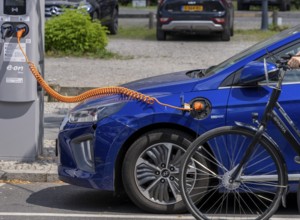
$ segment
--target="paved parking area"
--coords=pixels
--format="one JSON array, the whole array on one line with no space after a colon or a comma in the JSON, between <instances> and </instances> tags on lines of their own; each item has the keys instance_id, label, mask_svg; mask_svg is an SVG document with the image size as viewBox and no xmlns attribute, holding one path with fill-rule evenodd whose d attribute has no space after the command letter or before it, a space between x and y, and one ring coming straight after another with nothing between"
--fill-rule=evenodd
<instances>
[{"instance_id":1,"label":"paved parking area","mask_svg":"<svg viewBox=\"0 0 300 220\"><path fill-rule=\"evenodd\" d=\"M188 38L185 40L180 40L161 42L156 41L128 40L121 39L109 41L108 50L121 54L126 59L115 59L107 60L80 58L72 58L68 57L60 58L47 58L45 62L45 74L46 80L50 83L58 84L62 86L79 87L95 87L112 86L143 78L176 71L191 70L191 69L204 68L217 64L256 43L251 41L237 41L223 42L218 39L213 40L206 38L197 39L193 38Z\"/></svg>"}]
</instances>

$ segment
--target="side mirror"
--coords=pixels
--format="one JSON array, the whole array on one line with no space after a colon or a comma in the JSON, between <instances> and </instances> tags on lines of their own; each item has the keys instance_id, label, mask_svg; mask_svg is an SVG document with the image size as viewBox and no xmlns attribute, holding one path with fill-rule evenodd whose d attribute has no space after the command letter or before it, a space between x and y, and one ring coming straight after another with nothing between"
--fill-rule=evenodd
<instances>
[{"instance_id":1,"label":"side mirror","mask_svg":"<svg viewBox=\"0 0 300 220\"><path fill-rule=\"evenodd\" d=\"M257 84L257 83L266 79L265 70L265 66L263 62L253 61L249 63L242 69L239 81L238 85L239 84L244 85ZM272 63L266 63L266 67L269 80L277 76L278 74L278 69L276 65Z\"/></svg>"}]
</instances>

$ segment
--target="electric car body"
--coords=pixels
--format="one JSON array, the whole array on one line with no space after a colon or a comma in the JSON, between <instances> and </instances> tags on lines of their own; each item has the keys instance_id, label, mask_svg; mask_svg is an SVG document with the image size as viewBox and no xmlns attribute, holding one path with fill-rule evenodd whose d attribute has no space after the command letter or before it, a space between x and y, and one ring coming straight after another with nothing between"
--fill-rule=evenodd
<instances>
[{"instance_id":1,"label":"electric car body","mask_svg":"<svg viewBox=\"0 0 300 220\"><path fill-rule=\"evenodd\" d=\"M269 84L264 81L243 85L239 83L241 72L246 65L252 61L263 62L274 62L273 57L278 57L288 54L297 54L300 50L300 24L258 44L257 44L219 64L206 69L199 69L172 73L131 82L123 86L155 98L161 102L180 107L185 106L195 106L195 103L201 103L202 109L190 111L181 110L161 105L157 102L148 103L123 95L111 95L91 98L81 103L69 112L62 123L58 138L59 165L58 172L60 180L75 185L103 190L116 191L125 190L133 202L143 210L156 213L176 213L183 212L185 208L180 196L178 179L180 164L182 156L193 140L199 135L213 128L225 125L235 125L236 120L254 126L252 114L261 116L271 91ZM280 102L295 124L300 127L299 111L300 107L300 70L290 70L285 79ZM272 125L268 130L269 135L277 142L284 157L289 173L290 192L295 191L300 177L300 165L294 162L295 153ZM223 158L230 156L224 153Z\"/></svg>"},{"instance_id":2,"label":"electric car body","mask_svg":"<svg viewBox=\"0 0 300 220\"><path fill-rule=\"evenodd\" d=\"M45 17L48 18L62 14L65 8L82 8L87 10L90 15L92 19L96 19L100 20L102 25L107 26L111 34L116 34L118 30L118 16L119 8L117 0L45 0Z\"/></svg>"},{"instance_id":3,"label":"electric car body","mask_svg":"<svg viewBox=\"0 0 300 220\"><path fill-rule=\"evenodd\" d=\"M222 40L229 41L231 36L234 34L234 8L231 0L213 0L215 1L207 0L160 0L157 9L157 23L156 34L157 40L166 40L167 36L168 35L176 33L187 33L210 34L219 33Z\"/></svg>"}]
</instances>

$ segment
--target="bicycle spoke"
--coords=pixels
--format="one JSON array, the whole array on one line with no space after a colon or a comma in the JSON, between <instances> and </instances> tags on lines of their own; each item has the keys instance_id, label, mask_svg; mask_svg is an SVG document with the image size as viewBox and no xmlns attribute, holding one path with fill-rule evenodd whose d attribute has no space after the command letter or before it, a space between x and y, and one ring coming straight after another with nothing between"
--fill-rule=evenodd
<instances>
[{"instance_id":1,"label":"bicycle spoke","mask_svg":"<svg viewBox=\"0 0 300 220\"><path fill-rule=\"evenodd\" d=\"M243 147L238 147L238 138L236 141L235 148L232 152L233 154L232 158L234 158L232 164L232 169L234 166L234 164L237 164L237 161L240 156L241 150L242 152ZM242 136L243 140L241 144L239 145L241 146L245 146L246 138L247 137ZM239 149L237 153L235 155L234 153L236 150L237 147Z\"/></svg>"},{"instance_id":2,"label":"bicycle spoke","mask_svg":"<svg viewBox=\"0 0 300 220\"><path fill-rule=\"evenodd\" d=\"M213 157L217 162L218 166L223 169L225 170L223 171L228 171L224 165L223 161L222 160L222 156L221 156L219 144L218 144L216 139L213 139L213 140L215 144L212 144L212 146L216 146L217 154L218 154L218 158L220 158L220 161L217 160L217 158Z\"/></svg>"},{"instance_id":3,"label":"bicycle spoke","mask_svg":"<svg viewBox=\"0 0 300 220\"><path fill-rule=\"evenodd\" d=\"M202 149L204 150L206 154L208 154L209 157L214 158L215 161L212 160L206 156L197 151L196 150L196 154L202 157L206 160L215 165L224 170L224 172L227 172L228 170L224 165L217 160L218 159L214 157L211 153L206 150L204 149L206 148L201 148L202 151Z\"/></svg>"},{"instance_id":4,"label":"bicycle spoke","mask_svg":"<svg viewBox=\"0 0 300 220\"><path fill-rule=\"evenodd\" d=\"M249 193L251 193L252 196L256 196L254 197L257 198L259 200L260 200L261 204L263 204L266 208L267 206L260 198L260 195L255 195L257 194L252 191L252 189L251 191L248 187L249 191L245 190L246 194L248 197L252 202L252 204L254 204L258 211L259 209L260 213L264 213L263 212L259 206L258 207L257 202L254 201L252 197L251 197ZM243 186L247 188L247 186L245 185ZM271 201L272 203L272 200Z\"/></svg>"},{"instance_id":5,"label":"bicycle spoke","mask_svg":"<svg viewBox=\"0 0 300 220\"><path fill-rule=\"evenodd\" d=\"M209 172L204 172L203 169L200 169L196 167L194 167L191 165L189 165L189 168L195 169L195 170L200 172L201 173L217 178L218 178L217 174L215 173L211 170L205 167L200 163L199 164L196 160L195 163L199 165L203 168L207 170Z\"/></svg>"},{"instance_id":6,"label":"bicycle spoke","mask_svg":"<svg viewBox=\"0 0 300 220\"><path fill-rule=\"evenodd\" d=\"M202 204L199 208L200 209L205 205L206 205L208 201L209 201L212 196L214 196L217 192L217 190L213 190L215 191L210 195L209 199L208 197L207 200L204 202ZM211 209L213 206L214 205L211 205ZM218 189L218 188L219 187L215 188ZM216 203L216 202L215 201L215 203ZM208 212L209 212L209 211L208 210Z\"/></svg>"},{"instance_id":7,"label":"bicycle spoke","mask_svg":"<svg viewBox=\"0 0 300 220\"><path fill-rule=\"evenodd\" d=\"M228 195L228 193L223 193L222 197L221 197L217 200L215 204L217 204L219 200L220 200L222 199L222 203L221 201L220 204L216 209L214 212L215 215L218 211L220 209L221 212L222 208L225 198L226 199ZM210 208L209 210L206 212L210 212ZM211 207L212 210L213 206L213 204Z\"/></svg>"}]
</instances>

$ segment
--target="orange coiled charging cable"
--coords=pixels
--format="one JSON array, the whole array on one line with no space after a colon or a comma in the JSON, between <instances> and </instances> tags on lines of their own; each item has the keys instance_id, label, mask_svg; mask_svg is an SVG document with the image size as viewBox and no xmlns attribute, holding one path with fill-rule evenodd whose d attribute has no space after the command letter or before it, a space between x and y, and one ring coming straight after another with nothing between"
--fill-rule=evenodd
<instances>
[{"instance_id":1,"label":"orange coiled charging cable","mask_svg":"<svg viewBox=\"0 0 300 220\"><path fill-rule=\"evenodd\" d=\"M17 33L17 38L19 47L23 54L29 66L30 70L38 82L45 91L50 95L56 99L63 102L70 103L80 102L84 100L94 96L107 95L122 94L143 102L149 104L153 104L156 102L161 105L179 110L185 111L189 111L194 110L187 104L183 107L179 107L163 103L162 103L154 97L152 97L124 87L107 87L92 89L81 94L77 96L65 96L60 94L51 88L47 83L42 77L34 64L29 60L20 43L20 39L21 39L26 29L20 29Z\"/></svg>"}]
</instances>

